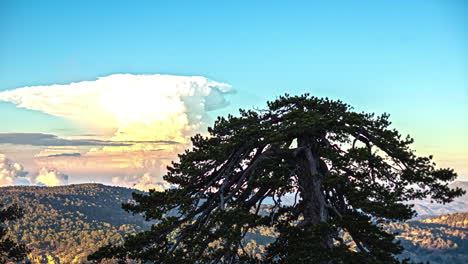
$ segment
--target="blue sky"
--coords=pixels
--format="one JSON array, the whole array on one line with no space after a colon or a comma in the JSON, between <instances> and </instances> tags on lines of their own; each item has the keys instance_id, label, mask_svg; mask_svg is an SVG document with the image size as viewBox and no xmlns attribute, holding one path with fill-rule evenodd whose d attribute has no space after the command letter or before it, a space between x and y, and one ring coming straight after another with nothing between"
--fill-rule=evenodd
<instances>
[{"instance_id":1,"label":"blue sky","mask_svg":"<svg viewBox=\"0 0 468 264\"><path fill-rule=\"evenodd\" d=\"M116 73L149 74L198 75L231 84L238 92L229 96L230 106L211 114L222 114L261 105L283 93L297 94L304 93L341 99L364 111L391 114L396 128L415 137L417 150L442 156L441 163L466 168L467 161L468 107L468 3L462 0L455 1L215 1L38 1L4 0L0 2L0 91L27 86L61 84L90 80ZM81 130L78 124L36 111L17 108L12 103L0 102L0 132L45 132L59 135Z\"/></svg>"}]
</instances>

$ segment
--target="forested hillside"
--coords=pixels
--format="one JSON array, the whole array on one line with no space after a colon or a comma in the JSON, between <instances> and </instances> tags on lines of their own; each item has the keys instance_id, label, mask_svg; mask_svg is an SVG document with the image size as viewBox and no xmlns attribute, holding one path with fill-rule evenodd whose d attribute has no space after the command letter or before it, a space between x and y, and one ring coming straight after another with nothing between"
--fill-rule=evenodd
<instances>
[{"instance_id":1,"label":"forested hillside","mask_svg":"<svg viewBox=\"0 0 468 264\"><path fill-rule=\"evenodd\" d=\"M121 203L131 202L131 194L134 190L126 188L106 186L99 184L82 184L56 187L18 186L0 188L0 202L7 204L17 203L25 208L26 212L25 216L22 220L9 223L8 227L19 240L29 245L32 250L30 257L33 263L84 263L87 256L101 246L120 241L125 235L139 231L150 226L139 216L133 216L121 209ZM391 231L400 233L397 237L401 240L407 250L403 255L417 261L431 261L431 263L468 263L468 213L457 213L401 223L393 223L387 226ZM270 243L274 240L274 231L267 229L262 229L248 235L248 240L253 239L246 249L251 252L262 253L265 244Z\"/></svg>"},{"instance_id":2,"label":"forested hillside","mask_svg":"<svg viewBox=\"0 0 468 264\"><path fill-rule=\"evenodd\" d=\"M25 209L25 217L19 221L15 221L8 224L9 230L21 241L27 244L32 250L30 257L33 263L83 263L88 255L101 246L120 241L127 234L136 232L148 225L141 217L131 215L121 209L121 204L131 201L131 194L134 190L126 188L105 186L100 184L83 184L55 187L22 186L8 187L2 187L0 193L0 202L7 204L17 203Z\"/></svg>"},{"instance_id":3,"label":"forested hillside","mask_svg":"<svg viewBox=\"0 0 468 264\"><path fill-rule=\"evenodd\" d=\"M454 263L461 264L468 263L468 213L454 213L456 214L445 215L419 220L408 221L407 223L393 223L388 226L389 230L400 233L397 237L402 243L406 250L402 256L409 257L414 261L429 261L432 263L438 263L442 264Z\"/></svg>"},{"instance_id":4,"label":"forested hillside","mask_svg":"<svg viewBox=\"0 0 468 264\"><path fill-rule=\"evenodd\" d=\"M399 257L404 258L410 257L412 261L425 263L428 261L433 264L463 264L468 263L468 213L456 213L449 215L445 215L429 218L422 220L412 220L405 223L391 223L385 226L387 230L393 233L397 233L396 238L400 240L405 249L404 253ZM248 245L247 250L256 254L260 254L264 252L266 243L271 243L274 239L274 233L272 229L266 229L262 228L249 235L247 239L254 239ZM344 240L350 243L351 239L345 234Z\"/></svg>"}]
</instances>

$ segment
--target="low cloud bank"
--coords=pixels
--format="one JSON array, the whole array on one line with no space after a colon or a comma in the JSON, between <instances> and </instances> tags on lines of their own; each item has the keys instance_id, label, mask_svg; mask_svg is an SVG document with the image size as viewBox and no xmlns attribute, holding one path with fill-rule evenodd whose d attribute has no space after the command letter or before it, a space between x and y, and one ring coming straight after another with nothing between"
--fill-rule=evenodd
<instances>
[{"instance_id":1,"label":"low cloud bank","mask_svg":"<svg viewBox=\"0 0 468 264\"><path fill-rule=\"evenodd\" d=\"M85 139L66 139L60 138L56 135L40 133L0 133L0 144L26 145L37 146L49 146L53 147L62 146L70 146L68 147L77 146L114 146L118 147L123 146L131 146L136 144L140 144L144 143L149 144L177 144L177 142L169 141L113 141L107 140Z\"/></svg>"},{"instance_id":2,"label":"low cloud bank","mask_svg":"<svg viewBox=\"0 0 468 264\"><path fill-rule=\"evenodd\" d=\"M4 154L0 154L0 186L23 185L38 185L53 186L64 185L68 184L68 180L69 176L55 169L45 168L45 167L40 169L38 174L31 176L29 172L24 170L24 168L21 164L14 162L7 158Z\"/></svg>"}]
</instances>

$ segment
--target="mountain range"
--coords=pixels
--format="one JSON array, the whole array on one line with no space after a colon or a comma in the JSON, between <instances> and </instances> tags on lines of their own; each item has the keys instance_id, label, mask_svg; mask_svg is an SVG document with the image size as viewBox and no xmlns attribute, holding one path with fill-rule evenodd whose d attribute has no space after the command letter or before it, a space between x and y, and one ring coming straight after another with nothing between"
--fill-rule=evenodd
<instances>
[{"instance_id":1,"label":"mountain range","mask_svg":"<svg viewBox=\"0 0 468 264\"><path fill-rule=\"evenodd\" d=\"M149 228L151 224L143 220L143 216L130 214L121 209L121 204L132 202L132 193L138 190L120 187L107 186L100 184L79 184L55 187L27 186L12 186L0 188L0 202L6 205L17 203L25 209L25 216L22 220L5 223L11 234L21 242L27 244L31 250L29 257L32 263L86 263L86 256L100 247L110 243L121 243L126 235L141 231ZM415 206L420 218L402 223L392 223L385 227L392 232L399 232L398 237L407 250L403 253L402 257L410 257L414 260L435 263L468 263L468 194L447 205L432 204L427 201L418 201ZM249 247L256 252L262 252L267 244L274 240L274 230L262 229L249 234ZM461 187L468 191L468 182L456 181L450 187ZM284 199L294 199L294 197L285 197ZM451 215L439 216L447 213Z\"/></svg>"},{"instance_id":2,"label":"mountain range","mask_svg":"<svg viewBox=\"0 0 468 264\"><path fill-rule=\"evenodd\" d=\"M423 219L429 217L447 214L460 213L468 212L468 183L467 181L456 181L448 185L452 188L458 187L466 191L467 193L460 197L455 198L453 202L446 204L442 204L434 203L427 199L423 200L414 201L410 202L415 205L413 208L418 214L415 219Z\"/></svg>"}]
</instances>

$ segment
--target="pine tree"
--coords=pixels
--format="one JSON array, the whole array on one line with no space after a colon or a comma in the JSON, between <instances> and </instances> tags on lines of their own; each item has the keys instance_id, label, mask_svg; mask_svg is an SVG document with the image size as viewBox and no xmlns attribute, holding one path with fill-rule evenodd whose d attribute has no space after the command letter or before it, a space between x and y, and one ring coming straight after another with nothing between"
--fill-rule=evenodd
<instances>
[{"instance_id":1,"label":"pine tree","mask_svg":"<svg viewBox=\"0 0 468 264\"><path fill-rule=\"evenodd\" d=\"M16 243L7 233L7 229L2 225L7 221L17 220L23 216L23 210L19 207L17 205L13 205L5 208L1 203L0 205L0 263L5 263L10 260L17 261L23 261L26 257L28 250L25 245Z\"/></svg>"},{"instance_id":2,"label":"pine tree","mask_svg":"<svg viewBox=\"0 0 468 264\"><path fill-rule=\"evenodd\" d=\"M428 197L437 202L446 203L464 192L460 189L450 189L447 184L457 177L452 169L437 169L431 157L418 157L410 147L413 141L410 137L402 137L397 130L390 128L389 116L354 112L350 106L341 102L313 97L306 94L301 96L282 96L269 104L266 110L240 110L239 117L218 118L207 137L197 135L192 138L193 148L180 155L180 160L169 167L164 179L177 187L161 192L152 191L148 194L134 194L135 204L124 204L124 210L135 213L143 213L148 220L157 220L151 229L127 238L123 246L110 245L91 255L88 259L98 261L107 258L159 263L407 263L394 257L404 250L394 237L382 229L382 223L411 219L416 214L406 202ZM265 254L259 258L245 251L245 234L258 227L273 228L278 234L276 240L267 246ZM283 202L285 195L295 193L294 204ZM266 199L274 200L274 205L266 209L261 207ZM351 237L353 243L345 243L343 236Z\"/></svg>"}]
</instances>

